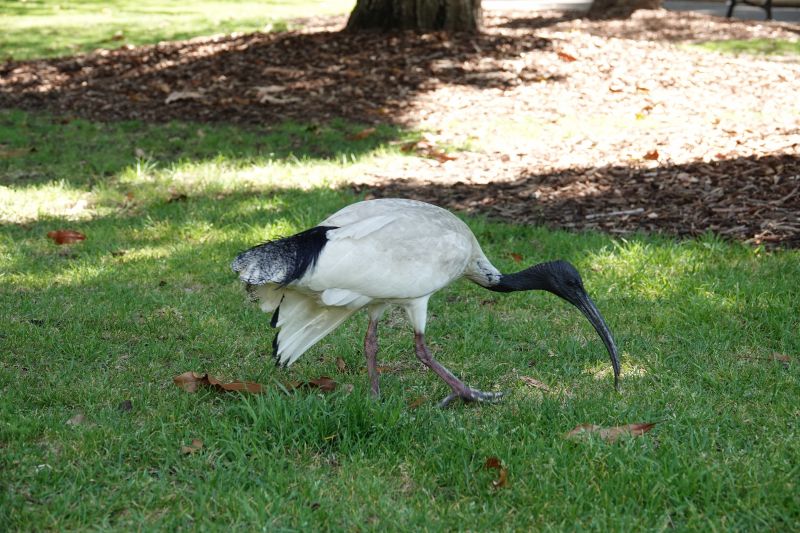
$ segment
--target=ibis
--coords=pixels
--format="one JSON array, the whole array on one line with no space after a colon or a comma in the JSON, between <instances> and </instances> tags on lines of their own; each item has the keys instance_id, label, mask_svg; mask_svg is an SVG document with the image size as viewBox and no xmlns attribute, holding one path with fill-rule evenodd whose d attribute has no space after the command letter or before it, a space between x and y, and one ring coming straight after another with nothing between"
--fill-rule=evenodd
<instances>
[{"instance_id":1,"label":"ibis","mask_svg":"<svg viewBox=\"0 0 800 533\"><path fill-rule=\"evenodd\" d=\"M415 352L419 360L445 381L452 391L439 405L446 406L456 399L467 401L495 401L502 397L502 392L485 392L469 387L432 356L425 341L428 301L435 292L462 278L494 292L541 290L553 293L578 308L597 331L609 353L614 373L614 385L618 386L620 367L616 345L607 324L585 289L580 275L573 265L563 260L540 263L515 273L502 273L488 260L472 232L463 221L447 210L427 203L405 199L374 199L351 204L328 217L316 226L295 235L266 242L239 254L231 264L252 298L264 312L273 313L271 323L278 331L273 341L273 354L277 365L289 366L315 344L359 310L366 309L369 319L364 344L371 393L376 397L380 394L377 364L378 340L378 323L387 308L394 305L403 308L414 331Z\"/></svg>"}]
</instances>

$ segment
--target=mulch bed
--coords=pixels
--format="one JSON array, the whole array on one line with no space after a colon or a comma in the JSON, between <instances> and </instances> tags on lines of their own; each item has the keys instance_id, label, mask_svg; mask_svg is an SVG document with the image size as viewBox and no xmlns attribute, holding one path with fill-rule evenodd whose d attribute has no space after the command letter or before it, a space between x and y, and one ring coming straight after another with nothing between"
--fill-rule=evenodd
<instances>
[{"instance_id":1,"label":"mulch bed","mask_svg":"<svg viewBox=\"0 0 800 533\"><path fill-rule=\"evenodd\" d=\"M365 123L391 123L429 130L429 145L472 147L443 157L421 157L439 149L423 151L394 168L373 168L355 188L371 188L374 196L409 196L510 221L537 223L572 229L592 228L619 234L642 230L689 236L709 231L751 243L800 247L800 118L797 111L800 64L793 59L719 55L686 47L687 42L733 38L800 38L800 28L789 24L726 20L698 14L643 11L624 21L593 21L559 13L486 13L486 32L480 35L339 33L343 18L316 19L297 32L228 36L93 53L79 57L0 64L0 107L42 110L103 121L126 119L220 121L262 126L286 120L321 122L338 117ZM527 133L516 138L506 130L520 123Z\"/></svg>"}]
</instances>

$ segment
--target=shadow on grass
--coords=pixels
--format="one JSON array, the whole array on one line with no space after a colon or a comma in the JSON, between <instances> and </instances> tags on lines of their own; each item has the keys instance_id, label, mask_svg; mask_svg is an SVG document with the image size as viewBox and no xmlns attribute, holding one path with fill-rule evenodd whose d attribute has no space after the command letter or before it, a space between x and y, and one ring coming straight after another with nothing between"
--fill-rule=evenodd
<instances>
[{"instance_id":1,"label":"shadow on grass","mask_svg":"<svg viewBox=\"0 0 800 533\"><path fill-rule=\"evenodd\" d=\"M261 164L272 162L351 161L387 146L390 142L412 138L415 134L394 126L382 125L365 132L365 125L335 119L323 124L310 122L300 123L289 121L267 126L208 125L177 120L163 124L129 121L113 123L97 123L75 118L62 118L24 112L0 110L0 138L4 157L0 157L0 185L20 187L57 182L63 182L73 186L90 188L98 184L112 184L121 171L145 166L149 171L168 168L178 163L196 163L212 161L234 165Z\"/></svg>"},{"instance_id":2,"label":"shadow on grass","mask_svg":"<svg viewBox=\"0 0 800 533\"><path fill-rule=\"evenodd\" d=\"M576 21L574 28L604 38L616 38L640 41L691 42L705 41L712 39L750 40L759 35L759 31L763 26L763 21L732 20L689 11L673 12L662 10L641 10L634 13L632 17L617 20L587 19L585 14L568 12L560 16L541 16L515 17L501 24L500 27L515 29L540 29L566 22ZM800 33L797 25L782 23L769 22L773 28L792 33ZM569 31L569 24L564 30Z\"/></svg>"}]
</instances>

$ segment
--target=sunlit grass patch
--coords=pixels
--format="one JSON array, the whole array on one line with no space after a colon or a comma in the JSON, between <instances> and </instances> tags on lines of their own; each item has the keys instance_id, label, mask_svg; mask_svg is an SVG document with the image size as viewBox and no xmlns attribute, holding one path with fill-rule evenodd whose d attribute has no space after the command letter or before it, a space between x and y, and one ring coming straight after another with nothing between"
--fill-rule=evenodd
<instances>
[{"instance_id":1,"label":"sunlit grass patch","mask_svg":"<svg viewBox=\"0 0 800 533\"><path fill-rule=\"evenodd\" d=\"M333 187L358 178L376 164L390 166L405 156L398 147L398 143L418 138L419 133L385 125L376 126L374 132L362 139L355 138L366 126L336 120L324 125L288 123L262 128L190 123L147 124L135 121L104 124L77 119L64 121L47 116L14 111L0 111L0 130L8 156L0 159L0 220L7 222L28 222L44 216L59 216L69 220L138 212L143 206L158 203L182 202L194 195L221 196L238 192L288 188Z\"/></svg>"},{"instance_id":2,"label":"sunlit grass patch","mask_svg":"<svg viewBox=\"0 0 800 533\"><path fill-rule=\"evenodd\" d=\"M762 39L740 40L731 39L733 40L711 41L694 44L692 46L716 52L739 54L762 55L772 55L793 56L800 55L800 40L791 41L782 39Z\"/></svg>"},{"instance_id":3,"label":"sunlit grass patch","mask_svg":"<svg viewBox=\"0 0 800 533\"><path fill-rule=\"evenodd\" d=\"M3 28L0 38L0 57L12 57L18 60L89 52L98 48L116 48L126 45L154 44L161 41L185 39L198 36L256 31L280 31L288 28L288 19L296 18L299 12L314 15L345 14L353 7L353 1L346 0L247 1L202 0L190 4L168 3L152 0L133 2L129 0L64 2L57 3L45 0L27 0L3 3L0 7L0 24Z\"/></svg>"}]
</instances>

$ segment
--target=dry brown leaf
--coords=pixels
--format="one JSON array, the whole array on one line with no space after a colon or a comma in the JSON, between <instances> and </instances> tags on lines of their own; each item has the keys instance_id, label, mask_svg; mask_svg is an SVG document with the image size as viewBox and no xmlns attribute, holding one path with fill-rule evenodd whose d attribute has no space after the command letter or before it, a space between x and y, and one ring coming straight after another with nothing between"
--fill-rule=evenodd
<instances>
[{"instance_id":1,"label":"dry brown leaf","mask_svg":"<svg viewBox=\"0 0 800 533\"><path fill-rule=\"evenodd\" d=\"M189 371L174 377L173 382L179 387L188 392L195 392L201 387L209 387L221 391L234 391L254 393L262 393L265 389L262 385L252 382L234 382L224 383L213 376L206 373L204 374Z\"/></svg>"},{"instance_id":2,"label":"dry brown leaf","mask_svg":"<svg viewBox=\"0 0 800 533\"><path fill-rule=\"evenodd\" d=\"M552 392L551 388L542 382L531 377L522 375L520 379L528 385L548 392Z\"/></svg>"},{"instance_id":3,"label":"dry brown leaf","mask_svg":"<svg viewBox=\"0 0 800 533\"><path fill-rule=\"evenodd\" d=\"M407 406L410 411L419 407L425 402L426 398L423 396L421 396L409 402Z\"/></svg>"},{"instance_id":4,"label":"dry brown leaf","mask_svg":"<svg viewBox=\"0 0 800 533\"><path fill-rule=\"evenodd\" d=\"M307 386L311 388L317 388L324 392L331 392L337 388L337 384L332 378L325 376L321 376L321 377L311 380L308 382Z\"/></svg>"},{"instance_id":5,"label":"dry brown leaf","mask_svg":"<svg viewBox=\"0 0 800 533\"><path fill-rule=\"evenodd\" d=\"M646 160L658 160L659 158L659 152L656 150L651 150L646 153L643 157Z\"/></svg>"},{"instance_id":6,"label":"dry brown leaf","mask_svg":"<svg viewBox=\"0 0 800 533\"><path fill-rule=\"evenodd\" d=\"M321 376L321 377L304 382L296 381L292 381L284 384L287 391L290 391L305 388L316 388L323 392L331 392L336 389L337 383L331 378L327 376Z\"/></svg>"},{"instance_id":7,"label":"dry brown leaf","mask_svg":"<svg viewBox=\"0 0 800 533\"><path fill-rule=\"evenodd\" d=\"M345 373L347 368L347 367L346 363L342 357L337 357L336 359L336 363L335 363L337 368L340 373Z\"/></svg>"},{"instance_id":8,"label":"dry brown leaf","mask_svg":"<svg viewBox=\"0 0 800 533\"><path fill-rule=\"evenodd\" d=\"M631 424L606 428L592 424L582 424L577 426L565 435L566 438L579 438L584 437L590 434L596 434L602 439L608 442L615 442L619 437L627 435L634 436L640 436L650 431L655 425L655 423L641 423L637 424Z\"/></svg>"},{"instance_id":9,"label":"dry brown leaf","mask_svg":"<svg viewBox=\"0 0 800 533\"><path fill-rule=\"evenodd\" d=\"M787 363L791 362L791 357L785 354L781 354L776 352L771 355L771 359L778 362Z\"/></svg>"},{"instance_id":10,"label":"dry brown leaf","mask_svg":"<svg viewBox=\"0 0 800 533\"><path fill-rule=\"evenodd\" d=\"M522 254L514 253L513 252L509 254L513 261L517 263L521 262L523 258Z\"/></svg>"},{"instance_id":11,"label":"dry brown leaf","mask_svg":"<svg viewBox=\"0 0 800 533\"><path fill-rule=\"evenodd\" d=\"M0 158L9 158L23 156L28 154L32 152L33 150L29 148L8 148L0 147Z\"/></svg>"},{"instance_id":12,"label":"dry brown leaf","mask_svg":"<svg viewBox=\"0 0 800 533\"><path fill-rule=\"evenodd\" d=\"M492 481L492 486L497 489L507 485L508 477L508 473L507 468L503 467L502 462L497 456L489 456L484 463L484 469L494 469L498 470L498 478Z\"/></svg>"},{"instance_id":13,"label":"dry brown leaf","mask_svg":"<svg viewBox=\"0 0 800 533\"><path fill-rule=\"evenodd\" d=\"M374 134L378 130L374 127L368 127L352 135L348 136L348 140L363 140L369 137Z\"/></svg>"},{"instance_id":14,"label":"dry brown leaf","mask_svg":"<svg viewBox=\"0 0 800 533\"><path fill-rule=\"evenodd\" d=\"M572 55L562 51L557 51L557 54L559 58L566 62L571 62L578 61L576 57Z\"/></svg>"},{"instance_id":15,"label":"dry brown leaf","mask_svg":"<svg viewBox=\"0 0 800 533\"><path fill-rule=\"evenodd\" d=\"M412 151L418 148L418 145L422 144L422 141L412 141L404 143L400 146L400 150L403 152L407 153Z\"/></svg>"},{"instance_id":16,"label":"dry brown leaf","mask_svg":"<svg viewBox=\"0 0 800 533\"><path fill-rule=\"evenodd\" d=\"M507 478L508 472L507 468L501 468L499 471L499 475L498 479L492 481L492 484L495 489L504 488L507 484Z\"/></svg>"},{"instance_id":17,"label":"dry brown leaf","mask_svg":"<svg viewBox=\"0 0 800 533\"><path fill-rule=\"evenodd\" d=\"M186 446L187 445L181 446L181 453L185 455L192 454L202 449L203 445L202 440L198 439L193 439L190 445Z\"/></svg>"},{"instance_id":18,"label":"dry brown leaf","mask_svg":"<svg viewBox=\"0 0 800 533\"><path fill-rule=\"evenodd\" d=\"M498 457L494 456L489 456L486 460L484 464L484 468L489 469L498 469L502 468L502 462Z\"/></svg>"},{"instance_id":19,"label":"dry brown leaf","mask_svg":"<svg viewBox=\"0 0 800 533\"><path fill-rule=\"evenodd\" d=\"M70 244L85 240L86 236L80 232L73 230L55 230L47 233L47 237L53 240L57 245Z\"/></svg>"},{"instance_id":20,"label":"dry brown leaf","mask_svg":"<svg viewBox=\"0 0 800 533\"><path fill-rule=\"evenodd\" d=\"M438 149L432 148L425 155L426 157L434 159L441 163L444 163L448 161L453 161L457 159L457 157L446 153Z\"/></svg>"}]
</instances>

